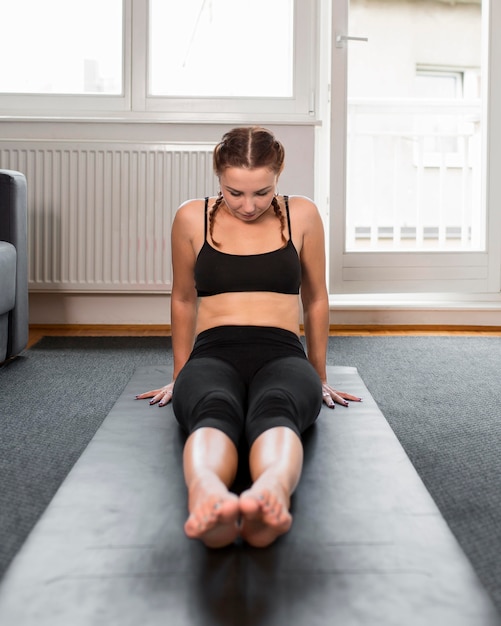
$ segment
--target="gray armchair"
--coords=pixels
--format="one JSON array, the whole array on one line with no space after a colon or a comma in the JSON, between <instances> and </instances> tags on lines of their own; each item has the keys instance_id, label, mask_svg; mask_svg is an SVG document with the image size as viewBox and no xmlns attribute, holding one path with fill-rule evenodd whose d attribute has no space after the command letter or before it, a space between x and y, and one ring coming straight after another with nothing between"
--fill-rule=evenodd
<instances>
[{"instance_id":1,"label":"gray armchair","mask_svg":"<svg viewBox=\"0 0 501 626\"><path fill-rule=\"evenodd\" d=\"M28 262L27 239L27 189L25 176L20 172L9 170L0 170L0 363L19 354L27 346L29 325L28 312Z\"/></svg>"}]
</instances>

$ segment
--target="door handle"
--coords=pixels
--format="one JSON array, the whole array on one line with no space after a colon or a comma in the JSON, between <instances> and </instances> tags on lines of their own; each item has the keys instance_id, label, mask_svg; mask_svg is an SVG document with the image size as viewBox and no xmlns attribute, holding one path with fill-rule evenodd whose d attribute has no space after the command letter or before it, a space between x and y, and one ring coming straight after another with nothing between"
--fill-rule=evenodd
<instances>
[{"instance_id":1,"label":"door handle","mask_svg":"<svg viewBox=\"0 0 501 626\"><path fill-rule=\"evenodd\" d=\"M342 35L338 34L337 36L336 34L335 45L337 48L341 48L345 47L347 41L357 41L368 42L368 38L366 37L362 37Z\"/></svg>"}]
</instances>

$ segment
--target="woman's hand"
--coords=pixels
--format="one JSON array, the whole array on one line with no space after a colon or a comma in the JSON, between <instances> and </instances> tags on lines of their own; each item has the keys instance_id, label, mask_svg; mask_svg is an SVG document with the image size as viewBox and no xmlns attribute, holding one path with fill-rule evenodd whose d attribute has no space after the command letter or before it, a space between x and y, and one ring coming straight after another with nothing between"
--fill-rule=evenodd
<instances>
[{"instance_id":1,"label":"woman's hand","mask_svg":"<svg viewBox=\"0 0 501 626\"><path fill-rule=\"evenodd\" d=\"M323 402L331 408L335 409L335 403L341 404L343 406L349 406L348 401L354 401L359 402L363 400L361 398L344 392L334 390L331 386L326 383L322 383L322 394Z\"/></svg>"},{"instance_id":2,"label":"woman's hand","mask_svg":"<svg viewBox=\"0 0 501 626\"><path fill-rule=\"evenodd\" d=\"M158 403L160 407L168 404L172 400L174 385L174 381L159 389L153 390L137 395L135 399L144 399L151 398L150 405Z\"/></svg>"}]
</instances>

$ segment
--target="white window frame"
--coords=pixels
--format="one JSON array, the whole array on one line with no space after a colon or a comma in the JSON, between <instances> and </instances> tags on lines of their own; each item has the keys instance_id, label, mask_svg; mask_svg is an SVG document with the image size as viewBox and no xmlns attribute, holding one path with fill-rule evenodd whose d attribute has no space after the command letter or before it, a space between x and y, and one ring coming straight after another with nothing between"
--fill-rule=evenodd
<instances>
[{"instance_id":1,"label":"white window frame","mask_svg":"<svg viewBox=\"0 0 501 626\"><path fill-rule=\"evenodd\" d=\"M134 0L123 0L123 40L124 44L122 68L122 93L118 95L46 94L6 94L0 93L0 115L15 118L20 117L49 118L102 117L104 113L108 116L121 115L130 110L131 95L131 73L129 69L131 64L131 4Z\"/></svg>"},{"instance_id":2,"label":"white window frame","mask_svg":"<svg viewBox=\"0 0 501 626\"><path fill-rule=\"evenodd\" d=\"M416 78L426 76L434 78L448 78L452 77L456 79L455 88L455 93L452 97L453 99L465 97L463 93L464 71L462 68L450 68L442 66L428 66L419 64L416 68Z\"/></svg>"},{"instance_id":3,"label":"white window frame","mask_svg":"<svg viewBox=\"0 0 501 626\"><path fill-rule=\"evenodd\" d=\"M433 293L466 294L498 294L501 286L501 212L496 208L501 206L501 179L497 172L501 158L501 142L493 140L501 135L501 121L496 113L501 105L501 82L495 71L501 57L501 43L495 34L501 26L501 3L484 0L483 8L484 32L488 38L486 53L483 108L484 129L488 129L483 144L483 192L486 209L486 251L480 252L345 252L346 190L347 49L332 47L330 79L336 90L332 89L329 137L330 141L329 222L328 226L330 250L329 275L329 289L331 294L364 294ZM332 0L331 23L332 37L335 41L336 34L358 36L365 33L348 33L348 0Z\"/></svg>"},{"instance_id":4,"label":"white window frame","mask_svg":"<svg viewBox=\"0 0 501 626\"><path fill-rule=\"evenodd\" d=\"M0 94L0 116L16 118L21 117L68 119L74 118L111 119L116 118L135 121L159 120L173 122L230 122L237 121L302 122L313 123L315 119L315 87L318 75L315 69L318 52L315 34L317 26L317 0L294 0L294 95L289 98L192 98L150 97L147 92L148 62L148 0L123 0L124 57L123 62L123 93L117 96L97 95L15 94ZM280 26L272 23L268 31L272 37L280 37Z\"/></svg>"},{"instance_id":5,"label":"white window frame","mask_svg":"<svg viewBox=\"0 0 501 626\"><path fill-rule=\"evenodd\" d=\"M294 94L289 98L246 98L242 97L222 98L165 97L151 96L147 93L147 79L133 80L132 93L132 110L150 113L165 113L179 120L186 121L237 121L241 119L261 119L287 121L310 121L315 116L314 95L316 81L315 64L318 52L315 43L316 15L316 3L309 0L294 0L294 45L293 74ZM142 46L140 53L136 53L141 41L147 41L148 33L148 0L136 0L133 13L134 29L134 42L133 77L148 77L148 56L146 47ZM280 37L280 26L273 23L267 31L274 37ZM225 80L223 59L221 78Z\"/></svg>"}]
</instances>

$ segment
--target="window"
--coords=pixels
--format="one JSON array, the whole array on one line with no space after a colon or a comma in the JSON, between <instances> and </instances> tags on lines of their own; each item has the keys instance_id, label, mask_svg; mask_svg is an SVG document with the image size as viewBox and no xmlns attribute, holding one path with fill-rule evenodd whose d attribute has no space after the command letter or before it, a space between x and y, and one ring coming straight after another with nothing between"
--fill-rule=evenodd
<instances>
[{"instance_id":1,"label":"window","mask_svg":"<svg viewBox=\"0 0 501 626\"><path fill-rule=\"evenodd\" d=\"M418 65L416 69L414 96L418 98L445 99L456 99L475 100L481 98L481 67L443 67L431 65Z\"/></svg>"},{"instance_id":2,"label":"window","mask_svg":"<svg viewBox=\"0 0 501 626\"><path fill-rule=\"evenodd\" d=\"M15 49L16 63L3 63L0 72L0 115L32 114L71 117L77 115L111 116L129 113L132 118L183 120L194 118L198 121L222 117L226 120L266 117L268 121L305 121L314 114L315 8L308 0L241 0L190 0L182 3L159 0L19 0L0 0L0 58L12 58Z\"/></svg>"},{"instance_id":3,"label":"window","mask_svg":"<svg viewBox=\"0 0 501 626\"><path fill-rule=\"evenodd\" d=\"M417 168L420 161L425 168L462 169L464 173L474 167L474 176L480 177L480 130L481 113L480 68L443 68L431 66L418 66L415 79L415 98L424 101L442 102L440 108L435 107L433 114L427 114L423 106L423 114L415 119L416 132L423 137L421 145L414 148L414 163ZM478 189L474 212L477 219L481 218L480 193ZM447 102L451 105L448 109Z\"/></svg>"},{"instance_id":4,"label":"window","mask_svg":"<svg viewBox=\"0 0 501 626\"><path fill-rule=\"evenodd\" d=\"M12 2L1 0L0 4L2 19L0 25L0 59L16 58L14 63L2 63L0 74L0 92L24 94L120 94L122 90L122 48L122 0L86 0L82 2L68 2L64 0L18 0Z\"/></svg>"},{"instance_id":5,"label":"window","mask_svg":"<svg viewBox=\"0 0 501 626\"><path fill-rule=\"evenodd\" d=\"M200 120L200 114L206 114L212 120L241 120L243 115L255 121L264 115L267 120L294 121L310 120L315 114L313 93L315 88L315 48L316 4L305 0L238 0L192 0L186 3L167 3L160 0L150 0L148 18L145 22L145 38L148 42L148 52L136 66L135 76L148 75L148 84L136 80L133 86L133 109L148 112L167 112L176 118Z\"/></svg>"},{"instance_id":6,"label":"window","mask_svg":"<svg viewBox=\"0 0 501 626\"><path fill-rule=\"evenodd\" d=\"M180 5L160 0L150 0L149 67L150 71L149 94L155 96L225 97L276 97L289 98L293 96L293 3L289 0L254 0L250 1L220 0L198 0ZM273 32L275 24L280 24L279 37Z\"/></svg>"},{"instance_id":7,"label":"window","mask_svg":"<svg viewBox=\"0 0 501 626\"><path fill-rule=\"evenodd\" d=\"M481 48L481 6L459 3L450 8L436 2L429 8L424 0L403 0L384 4L350 0L350 32L362 32L368 36L368 43L349 47L348 93L347 210L345 247L347 251L485 251L485 210L481 194L481 100L480 96ZM446 26L449 36L445 42L437 22Z\"/></svg>"},{"instance_id":8,"label":"window","mask_svg":"<svg viewBox=\"0 0 501 626\"><path fill-rule=\"evenodd\" d=\"M459 71L426 70L417 68L415 82L415 92L414 94L416 98L448 99L463 98L463 72Z\"/></svg>"},{"instance_id":9,"label":"window","mask_svg":"<svg viewBox=\"0 0 501 626\"><path fill-rule=\"evenodd\" d=\"M495 71L499 50L496 39L489 36L500 18L500 4L483 0L452 3L409 0L382 3L375 0L333 0L332 31L359 38L333 50L332 83L347 87L333 91L331 158L330 206L330 293L473 293L499 291L500 266L498 177L494 174L498 161L496 135L498 85Z\"/></svg>"}]
</instances>

